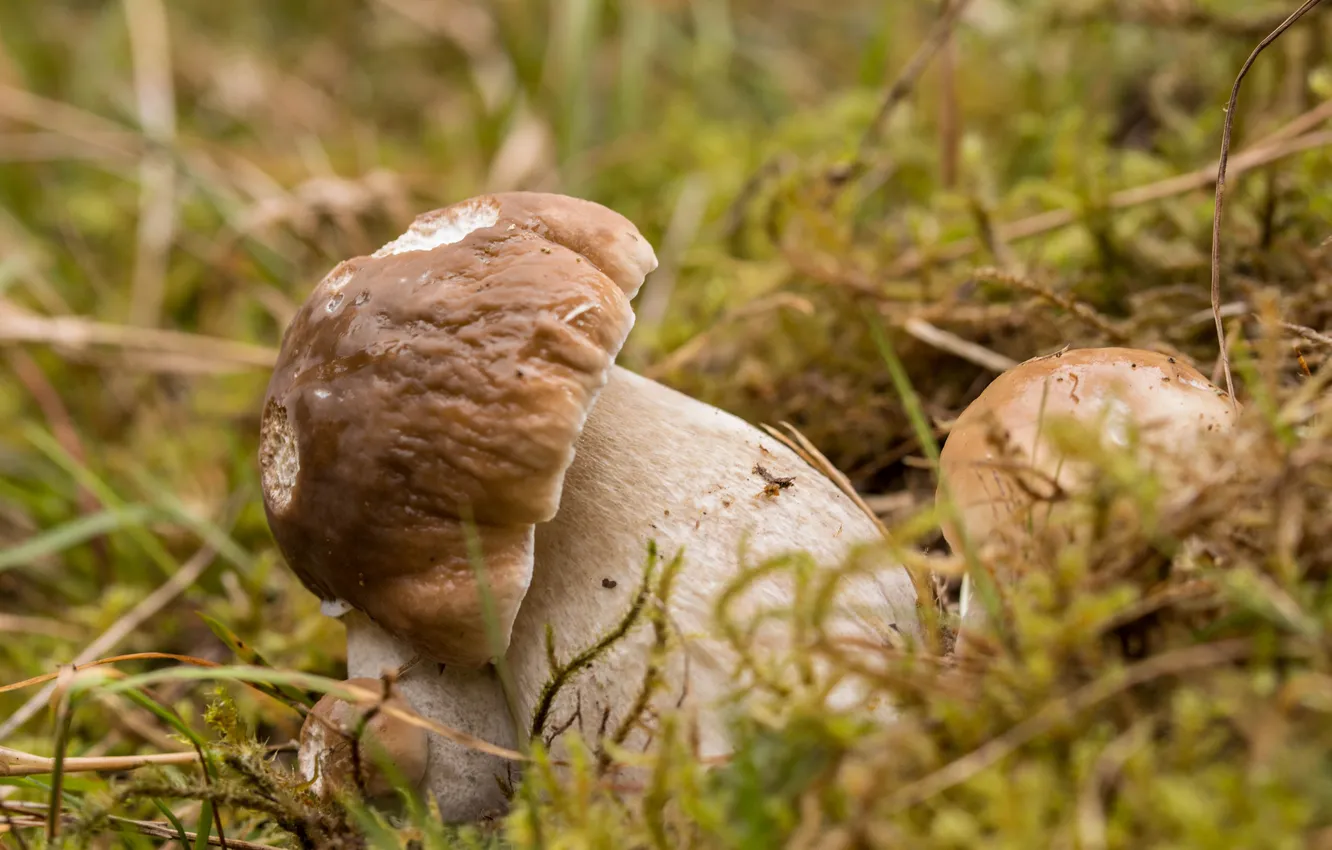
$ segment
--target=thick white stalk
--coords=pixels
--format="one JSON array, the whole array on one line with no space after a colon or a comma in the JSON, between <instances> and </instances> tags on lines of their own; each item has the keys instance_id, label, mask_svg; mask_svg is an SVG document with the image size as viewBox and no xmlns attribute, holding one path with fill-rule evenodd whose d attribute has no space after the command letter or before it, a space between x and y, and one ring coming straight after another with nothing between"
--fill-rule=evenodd
<instances>
[{"instance_id":1,"label":"thick white stalk","mask_svg":"<svg viewBox=\"0 0 1332 850\"><path fill-rule=\"evenodd\" d=\"M515 748L514 726L493 669L446 668L426 660L413 664L398 681L397 692L422 716L509 749ZM512 762L462 746L432 733L429 737L429 757L424 787L436 796L442 817L448 822L466 822L506 811L508 802L501 783L517 782L518 770ZM350 612L342 618L347 628L349 678L376 677L401 668L417 655L409 646L385 633L360 612Z\"/></svg>"}]
</instances>

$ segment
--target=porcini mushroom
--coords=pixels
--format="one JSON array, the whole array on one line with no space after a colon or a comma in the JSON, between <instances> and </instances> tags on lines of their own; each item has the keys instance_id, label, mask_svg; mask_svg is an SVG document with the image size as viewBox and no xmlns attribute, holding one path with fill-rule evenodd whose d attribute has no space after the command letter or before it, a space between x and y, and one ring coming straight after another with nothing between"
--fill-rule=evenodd
<instances>
[{"instance_id":1,"label":"porcini mushroom","mask_svg":"<svg viewBox=\"0 0 1332 850\"><path fill-rule=\"evenodd\" d=\"M1087 348L1033 358L1001 374L958 416L941 451L939 496L950 493L964 528L944 518L941 527L952 551L963 552L963 533L977 549L1003 535L1023 540L1036 523L1047 520L1057 491L1072 492L1087 480L1088 464L1074 462L1052 444L1048 422L1068 418L1089 426L1108 444L1133 447L1148 466L1165 457L1184 457L1205 436L1230 429L1237 413L1229 397L1191 366L1163 353L1125 348ZM963 630L977 627L984 615L980 606L969 603L968 581L964 581Z\"/></svg>"},{"instance_id":2,"label":"porcini mushroom","mask_svg":"<svg viewBox=\"0 0 1332 850\"><path fill-rule=\"evenodd\" d=\"M261 467L268 522L291 567L325 602L350 604L434 661L479 667L492 658L465 525L471 520L486 561L485 572L502 635L507 636L532 576L534 524L554 517L576 438L634 321L629 302L656 261L650 246L625 219L598 205L572 198L518 193L476 199L418 217L407 232L372 255L342 262L317 286L288 327L269 387L262 420Z\"/></svg>"},{"instance_id":3,"label":"porcini mushroom","mask_svg":"<svg viewBox=\"0 0 1332 850\"><path fill-rule=\"evenodd\" d=\"M298 759L300 769L316 796L330 797L338 793L359 793L370 799L386 797L395 791L391 772L396 772L410 787L418 786L425 776L428 750L426 731L384 710L388 708L410 709L409 703L397 694L390 694L375 705L352 704L333 694L325 694L307 715L301 729ZM345 684L379 693L385 688L383 680L366 678L348 679Z\"/></svg>"},{"instance_id":4,"label":"porcini mushroom","mask_svg":"<svg viewBox=\"0 0 1332 850\"><path fill-rule=\"evenodd\" d=\"M348 664L353 676L405 668L399 687L427 717L509 747L517 734L578 729L590 738L617 727L637 693L648 656L649 629L639 628L606 651L545 709L550 725L533 731L533 714L551 674L544 639L549 626L559 660L593 644L620 621L640 583L649 539L668 557L683 548L684 565L669 601L668 618L687 646L665 674L661 705L687 698L699 705L704 750L722 751L726 740L712 702L735 684L725 643L709 632L715 599L739 569L742 548L752 561L797 549L826 564L841 560L855 543L875 541L878 529L837 487L776 440L739 419L612 364L634 321L629 302L656 262L652 249L629 221L599 205L554 194L512 193L480 197L421 216L404 235L371 256L342 262L314 291L287 331L265 405L261 451L265 504L275 537L296 574L338 614L348 611ZM904 568L881 558L880 571L845 581L832 627L880 640L917 637L916 597ZM498 786L509 770L504 761L432 736L429 784L449 820L470 819L504 805ZM510 719L492 670L475 572L477 565L493 593L520 716ZM790 584L774 575L752 586L742 611L791 598ZM467 541L468 521L474 524L482 567ZM624 745L647 740L640 729ZM774 492L769 479L791 479Z\"/></svg>"}]
</instances>

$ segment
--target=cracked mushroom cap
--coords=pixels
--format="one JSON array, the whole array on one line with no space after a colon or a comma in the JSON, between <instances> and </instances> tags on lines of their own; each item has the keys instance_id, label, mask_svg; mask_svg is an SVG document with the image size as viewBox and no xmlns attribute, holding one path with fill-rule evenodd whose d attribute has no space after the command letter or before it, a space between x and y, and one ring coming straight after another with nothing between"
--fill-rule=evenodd
<instances>
[{"instance_id":1,"label":"cracked mushroom cap","mask_svg":"<svg viewBox=\"0 0 1332 850\"><path fill-rule=\"evenodd\" d=\"M1098 423L1104 441L1126 447L1135 433L1141 450L1182 455L1208 433L1229 430L1236 416L1229 397L1194 368L1162 353L1122 348L1088 348L1029 360L998 376L958 418L941 451L941 481L949 486L973 542L979 545L995 534L1026 529L1038 496L1053 493L1052 481L1067 489L1085 470L1067 461L1041 433L1042 420L1066 416L1087 424ZM962 541L957 529L944 521L944 535L953 552L960 552Z\"/></svg>"},{"instance_id":2,"label":"cracked mushroom cap","mask_svg":"<svg viewBox=\"0 0 1332 850\"><path fill-rule=\"evenodd\" d=\"M304 584L330 605L354 607L434 661L480 667L491 658L471 544L479 544L480 561L505 641L531 579L535 525L555 516L576 440L635 318L629 302L657 262L651 247L629 220L596 203L552 194L510 193L477 197L418 217L405 234L369 256L343 261L316 287L287 329L265 401L259 454L267 519L285 558Z\"/></svg>"},{"instance_id":3,"label":"cracked mushroom cap","mask_svg":"<svg viewBox=\"0 0 1332 850\"><path fill-rule=\"evenodd\" d=\"M311 788L317 796L327 797L339 791L356 791L371 799L386 797L394 792L393 781L380 765L387 759L412 787L419 785L425 776L428 758L428 737L425 730L383 711L382 706L410 710L406 701L396 694L390 695L371 716L372 706L353 704L327 693L314 705L301 726L298 759L301 774L313 782ZM357 678L347 680L345 684L381 693L385 683L380 679ZM358 727L368 714L368 719L361 733L359 754L352 751ZM359 761L360 783L354 779Z\"/></svg>"}]
</instances>

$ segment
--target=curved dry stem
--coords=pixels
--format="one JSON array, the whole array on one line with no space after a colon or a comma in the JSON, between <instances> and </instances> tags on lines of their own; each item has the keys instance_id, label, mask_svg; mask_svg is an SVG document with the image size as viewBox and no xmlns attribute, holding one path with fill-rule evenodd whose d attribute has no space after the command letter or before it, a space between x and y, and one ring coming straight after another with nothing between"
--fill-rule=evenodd
<instances>
[{"instance_id":1,"label":"curved dry stem","mask_svg":"<svg viewBox=\"0 0 1332 850\"><path fill-rule=\"evenodd\" d=\"M1226 335L1221 309L1220 270L1220 234L1225 191L1225 184L1235 109L1243 80L1260 54L1296 22L1315 7L1321 4L1322 0L1307 0L1302 5L1256 46L1242 67L1236 79L1227 105L1223 128L1220 157L1215 185L1215 197L1212 234L1211 259L1211 300L1219 346L1219 353L1226 384L1232 406L1238 411L1230 365Z\"/></svg>"}]
</instances>

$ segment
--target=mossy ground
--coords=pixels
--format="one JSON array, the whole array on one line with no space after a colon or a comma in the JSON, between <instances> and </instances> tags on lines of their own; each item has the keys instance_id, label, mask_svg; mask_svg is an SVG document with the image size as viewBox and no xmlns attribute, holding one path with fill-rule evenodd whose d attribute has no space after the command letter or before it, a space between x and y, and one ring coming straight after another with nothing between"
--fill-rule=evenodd
<instances>
[{"instance_id":1,"label":"mossy ground","mask_svg":"<svg viewBox=\"0 0 1332 850\"><path fill-rule=\"evenodd\" d=\"M198 660L342 677L341 631L279 561L263 520L254 461L266 362L296 304L335 262L387 242L413 214L487 189L525 187L585 195L629 215L657 247L663 266L644 290L623 363L754 421L794 423L888 520L911 561L951 582L962 567L941 548L925 449L994 373L937 341L942 331L1014 361L1075 344L1165 348L1211 371L1218 355L1208 291L1214 172L1227 93L1248 51L1290 11L1286 2L974 0L954 39L878 125L881 98L940 17L940 3L782 0L287 0L62 2L0 3L0 608L0 683L47 674L73 659L156 651L197 660L136 659L103 668L159 674L141 689L77 682L0 741L22 752L86 757L180 750L190 740L212 753L212 765L64 775L0 779L0 846L41 847L51 800L61 801L61 839L98 846L157 846L130 818L196 829L217 819L231 843L411 846L496 842L545 847L1294 848L1332 846L1332 405L1325 388L1332 344L1332 142L1326 110L1284 131L1332 98L1332 9L1316 10L1259 59L1241 96L1222 242L1223 301L1245 418L1233 444L1190 468L1149 473L1112 454L1087 505L1095 531L1078 545L985 554L1003 584L1004 626L965 661L915 652L858 657L810 630L800 652L831 659L903 707L887 728L826 711L815 688L754 688L730 763L705 766L690 756L687 718L661 718L642 787L607 782L593 755L572 782L533 769L511 819L482 833L445 834L420 810L389 819L313 805L289 773L290 753L265 751L294 738L301 715L244 685L186 677ZM880 329L903 364L928 422L914 429L877 342ZM144 600L183 568L199 574L187 589L140 619ZM36 685L0 692L0 724L39 690ZM1073 434L1069 452L1094 451Z\"/></svg>"}]
</instances>

